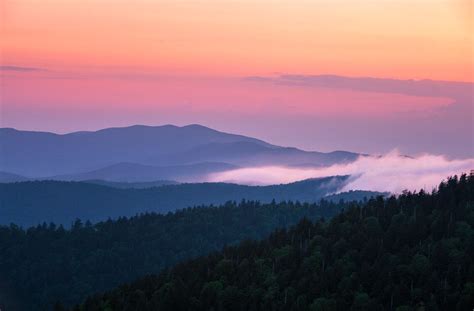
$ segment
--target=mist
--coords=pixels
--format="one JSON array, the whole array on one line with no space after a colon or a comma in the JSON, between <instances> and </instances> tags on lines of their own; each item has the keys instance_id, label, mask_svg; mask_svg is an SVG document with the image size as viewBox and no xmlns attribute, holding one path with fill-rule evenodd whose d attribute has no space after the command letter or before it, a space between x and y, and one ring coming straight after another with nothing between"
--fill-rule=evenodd
<instances>
[{"instance_id":1,"label":"mist","mask_svg":"<svg viewBox=\"0 0 474 311\"><path fill-rule=\"evenodd\" d=\"M273 166L251 167L237 169L208 175L208 181L217 182L227 182L251 185L263 185L289 183L305 179L339 175L351 175L349 182L339 191L360 190L368 190L384 192L399 193L405 190L418 190L422 189L430 191L449 176L467 173L474 168L474 159L450 160L443 156L427 154L420 155L416 157L408 157L401 154L395 150L382 156L361 156L355 161L351 163L320 168L302 168Z\"/></svg>"}]
</instances>

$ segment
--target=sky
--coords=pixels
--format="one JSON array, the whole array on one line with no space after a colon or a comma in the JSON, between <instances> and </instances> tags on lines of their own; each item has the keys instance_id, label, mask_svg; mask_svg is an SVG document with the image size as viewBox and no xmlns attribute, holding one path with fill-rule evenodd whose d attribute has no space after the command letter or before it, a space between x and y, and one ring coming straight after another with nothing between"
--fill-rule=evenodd
<instances>
[{"instance_id":1,"label":"sky","mask_svg":"<svg viewBox=\"0 0 474 311\"><path fill-rule=\"evenodd\" d=\"M345 150L382 155L396 148L401 154L418 155L426 153L456 158L474 157L474 120L473 5L471 0L312 0L254 0L224 1L138 0L134 1L106 0L2 0L0 7L0 126L62 133L80 130L91 130L114 126L199 123L220 130L254 136L276 144L320 151Z\"/></svg>"}]
</instances>

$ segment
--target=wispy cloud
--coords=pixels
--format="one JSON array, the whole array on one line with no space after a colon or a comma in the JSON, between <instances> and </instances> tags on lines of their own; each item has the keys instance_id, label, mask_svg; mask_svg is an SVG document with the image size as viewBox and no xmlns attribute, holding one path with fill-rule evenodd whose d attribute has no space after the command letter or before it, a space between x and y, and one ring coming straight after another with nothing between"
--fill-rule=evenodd
<instances>
[{"instance_id":1,"label":"wispy cloud","mask_svg":"<svg viewBox=\"0 0 474 311\"><path fill-rule=\"evenodd\" d=\"M319 87L341 89L348 89L356 91L372 92L391 93L415 96L444 97L456 98L460 96L473 96L474 88L474 83L466 82L439 81L431 80L407 80L389 79L369 77L349 77L333 75L310 75L285 74L272 77L256 76L245 77L244 80L249 81L270 82L278 84L313 87Z\"/></svg>"},{"instance_id":2,"label":"wispy cloud","mask_svg":"<svg viewBox=\"0 0 474 311\"><path fill-rule=\"evenodd\" d=\"M0 71L5 71L24 72L41 71L45 71L45 69L44 68L30 67L26 67L10 65L0 65Z\"/></svg>"},{"instance_id":3,"label":"wispy cloud","mask_svg":"<svg viewBox=\"0 0 474 311\"><path fill-rule=\"evenodd\" d=\"M352 163L321 168L308 168L278 167L274 166L243 168L209 175L209 181L233 182L243 184L258 184L263 185L285 183L311 178L340 175L352 175L350 181L341 191L356 190L369 190L385 192L399 193L405 189L412 190L426 189L430 191L442 180L451 175L460 174L474 168L474 159L458 160L449 160L442 156L426 154L416 157L408 157L400 155L396 150L380 157L368 156L362 156Z\"/></svg>"}]
</instances>

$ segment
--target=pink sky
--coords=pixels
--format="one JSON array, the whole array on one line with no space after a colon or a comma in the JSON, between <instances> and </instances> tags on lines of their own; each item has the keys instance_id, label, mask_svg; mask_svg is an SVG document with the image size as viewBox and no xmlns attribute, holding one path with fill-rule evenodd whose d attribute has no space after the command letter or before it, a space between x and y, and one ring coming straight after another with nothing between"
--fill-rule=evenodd
<instances>
[{"instance_id":1,"label":"pink sky","mask_svg":"<svg viewBox=\"0 0 474 311\"><path fill-rule=\"evenodd\" d=\"M255 136L279 144L324 151L340 149L374 153L382 153L396 148L407 153L429 152L457 157L473 156L473 65L472 2L468 0L330 1L283 0L195 1L111 1L7 0L0 3L0 50L0 126L62 132L135 124L178 124L199 123L219 129ZM333 85L291 83L280 77L285 74L310 75L332 74L349 77L391 78L400 80L425 79L469 82L460 85L460 92L431 93ZM407 87L426 89L405 80Z\"/></svg>"}]
</instances>

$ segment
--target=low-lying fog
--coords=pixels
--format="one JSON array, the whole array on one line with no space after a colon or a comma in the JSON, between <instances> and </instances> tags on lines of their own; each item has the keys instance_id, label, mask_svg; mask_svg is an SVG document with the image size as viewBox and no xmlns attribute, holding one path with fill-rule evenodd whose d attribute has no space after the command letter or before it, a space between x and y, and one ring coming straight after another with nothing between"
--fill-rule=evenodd
<instances>
[{"instance_id":1,"label":"low-lying fog","mask_svg":"<svg viewBox=\"0 0 474 311\"><path fill-rule=\"evenodd\" d=\"M351 181L340 191L357 190L369 190L385 192L398 193L404 190L418 190L422 188L430 192L440 181L452 175L470 172L474 167L474 159L450 160L443 156L426 154L415 157L408 157L401 155L396 150L380 157L368 156L362 156L352 163L321 168L302 168L271 166L243 168L208 175L208 181L217 182L228 182L253 185L263 185L289 183L310 178L340 175L352 175Z\"/></svg>"}]
</instances>

